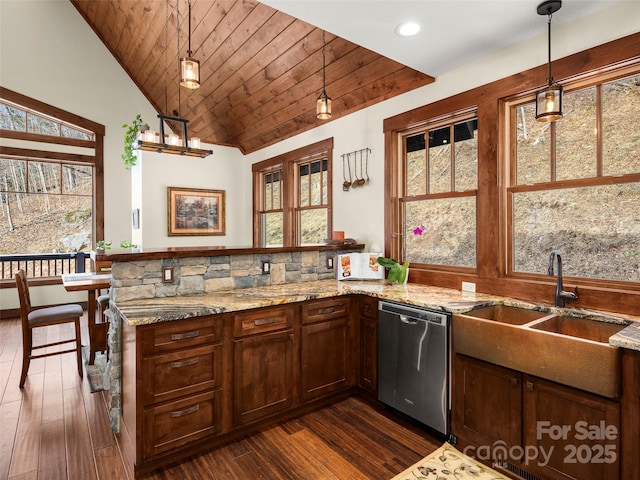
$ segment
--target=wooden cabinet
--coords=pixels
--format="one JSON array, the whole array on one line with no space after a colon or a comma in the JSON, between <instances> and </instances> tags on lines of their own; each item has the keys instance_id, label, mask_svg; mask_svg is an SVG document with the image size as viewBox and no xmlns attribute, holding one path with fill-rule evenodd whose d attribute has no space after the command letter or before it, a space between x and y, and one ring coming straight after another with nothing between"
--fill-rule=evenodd
<instances>
[{"instance_id":1,"label":"wooden cabinet","mask_svg":"<svg viewBox=\"0 0 640 480\"><path fill-rule=\"evenodd\" d=\"M377 300L365 297L341 296L337 297L133 327L122 322L122 410L120 440L124 454L137 477L163 465L222 443L264 425L290 416L348 393L358 382L372 393L377 389Z\"/></svg>"},{"instance_id":2,"label":"wooden cabinet","mask_svg":"<svg viewBox=\"0 0 640 480\"><path fill-rule=\"evenodd\" d=\"M353 355L352 324L350 317L349 298L329 299L307 302L302 305L300 350L301 366L300 388L302 401L307 402L323 397L353 385L354 372L352 356Z\"/></svg>"},{"instance_id":3,"label":"wooden cabinet","mask_svg":"<svg viewBox=\"0 0 640 480\"><path fill-rule=\"evenodd\" d=\"M550 452L549 459L542 465L536 461L531 463L527 469L545 478L554 479L619 479L619 457L620 411L618 403L605 398L534 377L524 375L524 407L523 424L525 445L534 447L538 451Z\"/></svg>"},{"instance_id":4,"label":"wooden cabinet","mask_svg":"<svg viewBox=\"0 0 640 480\"><path fill-rule=\"evenodd\" d=\"M455 435L477 446L492 445L497 441L506 442L507 446L521 445L521 379L522 375L518 372L460 355L455 356L452 415L452 430Z\"/></svg>"},{"instance_id":5,"label":"wooden cabinet","mask_svg":"<svg viewBox=\"0 0 640 480\"><path fill-rule=\"evenodd\" d=\"M464 446L484 447L484 452L501 454L506 450L497 447L502 446L512 453L523 447L529 456L538 455L526 460L510 454L507 458L510 464L546 479L597 479L606 480L619 478L620 468L619 456L620 414L619 403L596 395L457 354L454 354L452 430Z\"/></svg>"},{"instance_id":6,"label":"wooden cabinet","mask_svg":"<svg viewBox=\"0 0 640 480\"><path fill-rule=\"evenodd\" d=\"M359 324L359 386L363 389L377 396L377 376L378 310L378 299L366 296L362 296L358 298Z\"/></svg>"},{"instance_id":7,"label":"wooden cabinet","mask_svg":"<svg viewBox=\"0 0 640 480\"><path fill-rule=\"evenodd\" d=\"M234 395L233 408L234 426L242 426L289 409L293 404L294 372L293 357L295 338L292 326L295 306L279 306L248 311L234 315L233 372Z\"/></svg>"},{"instance_id":8,"label":"wooden cabinet","mask_svg":"<svg viewBox=\"0 0 640 480\"><path fill-rule=\"evenodd\" d=\"M140 371L137 396L142 413L142 428L140 437L142 457L146 459L221 431L222 413L221 401L223 381L222 377L223 365L222 343L223 321L218 317L209 316L195 319L143 327L139 327L139 359Z\"/></svg>"}]
</instances>

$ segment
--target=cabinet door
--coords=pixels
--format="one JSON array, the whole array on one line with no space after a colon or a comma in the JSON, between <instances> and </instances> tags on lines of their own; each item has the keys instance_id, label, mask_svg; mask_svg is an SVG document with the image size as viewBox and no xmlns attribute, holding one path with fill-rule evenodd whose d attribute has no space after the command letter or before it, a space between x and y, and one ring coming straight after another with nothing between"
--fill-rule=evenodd
<instances>
[{"instance_id":1,"label":"cabinet door","mask_svg":"<svg viewBox=\"0 0 640 480\"><path fill-rule=\"evenodd\" d=\"M293 402L293 349L294 337L291 329L279 332L263 334L236 340L234 342L234 422L236 426L244 425L289 408Z\"/></svg>"},{"instance_id":2,"label":"cabinet door","mask_svg":"<svg viewBox=\"0 0 640 480\"><path fill-rule=\"evenodd\" d=\"M616 402L579 390L525 375L524 380L524 433L525 445L534 446L537 452L550 452L549 460L545 461L538 458L524 468L547 479L615 479L619 478L619 406Z\"/></svg>"},{"instance_id":3,"label":"cabinet door","mask_svg":"<svg viewBox=\"0 0 640 480\"><path fill-rule=\"evenodd\" d=\"M377 352L378 322L377 308L378 300L370 297L360 297L360 303L359 360L359 386L368 391L375 394L377 393Z\"/></svg>"},{"instance_id":4,"label":"cabinet door","mask_svg":"<svg viewBox=\"0 0 640 480\"><path fill-rule=\"evenodd\" d=\"M350 323L347 316L339 319L303 326L301 337L301 393L303 401L309 401L324 396L348 386L351 368L351 346Z\"/></svg>"},{"instance_id":5,"label":"cabinet door","mask_svg":"<svg viewBox=\"0 0 640 480\"><path fill-rule=\"evenodd\" d=\"M476 445L490 447L497 441L505 442L509 446L521 446L521 373L457 354L454 356L455 374L452 396L452 432L466 441Z\"/></svg>"}]
</instances>

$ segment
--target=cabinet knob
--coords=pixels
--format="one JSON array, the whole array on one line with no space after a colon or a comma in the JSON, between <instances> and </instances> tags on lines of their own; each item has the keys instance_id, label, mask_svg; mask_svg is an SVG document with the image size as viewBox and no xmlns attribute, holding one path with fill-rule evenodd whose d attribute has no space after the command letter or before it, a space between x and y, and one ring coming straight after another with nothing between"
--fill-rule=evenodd
<instances>
[{"instance_id":1,"label":"cabinet knob","mask_svg":"<svg viewBox=\"0 0 640 480\"><path fill-rule=\"evenodd\" d=\"M519 381L518 377L512 377L511 379L511 383L513 387L518 386L519 382Z\"/></svg>"},{"instance_id":2,"label":"cabinet knob","mask_svg":"<svg viewBox=\"0 0 640 480\"><path fill-rule=\"evenodd\" d=\"M526 383L526 387L528 391L532 391L534 390L534 386L533 382L527 381Z\"/></svg>"}]
</instances>

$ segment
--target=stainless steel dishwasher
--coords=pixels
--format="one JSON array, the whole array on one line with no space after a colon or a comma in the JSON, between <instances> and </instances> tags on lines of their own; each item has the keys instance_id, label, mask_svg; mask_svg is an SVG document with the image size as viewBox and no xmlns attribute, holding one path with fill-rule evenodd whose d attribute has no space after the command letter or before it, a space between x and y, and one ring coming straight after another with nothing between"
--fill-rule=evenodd
<instances>
[{"instance_id":1,"label":"stainless steel dishwasher","mask_svg":"<svg viewBox=\"0 0 640 480\"><path fill-rule=\"evenodd\" d=\"M380 401L446 435L449 431L448 413L449 407L449 334L450 314L409 305L383 301L379 301L378 359L378 397Z\"/></svg>"}]
</instances>

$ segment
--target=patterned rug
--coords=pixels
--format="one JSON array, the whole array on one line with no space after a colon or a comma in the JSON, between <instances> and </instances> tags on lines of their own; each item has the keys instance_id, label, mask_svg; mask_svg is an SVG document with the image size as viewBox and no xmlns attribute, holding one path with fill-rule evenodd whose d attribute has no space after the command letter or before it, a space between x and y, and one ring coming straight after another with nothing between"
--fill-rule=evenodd
<instances>
[{"instance_id":1,"label":"patterned rug","mask_svg":"<svg viewBox=\"0 0 640 480\"><path fill-rule=\"evenodd\" d=\"M444 445L409 468L392 479L393 480L443 480L447 479L456 480L466 479L483 480L509 480L509 478L484 465L477 462L459 451L446 442Z\"/></svg>"},{"instance_id":2,"label":"patterned rug","mask_svg":"<svg viewBox=\"0 0 640 480\"><path fill-rule=\"evenodd\" d=\"M103 374L106 367L106 355L100 353L96 353L94 365L89 365L88 361L89 359L89 345L82 345L82 354L85 370L85 376L88 381L91 393L95 393L103 390Z\"/></svg>"}]
</instances>

